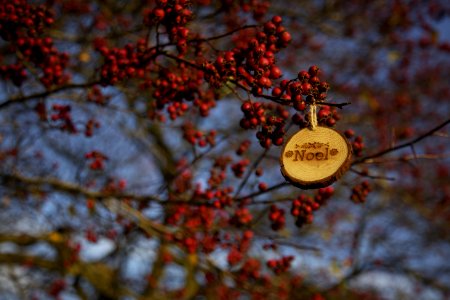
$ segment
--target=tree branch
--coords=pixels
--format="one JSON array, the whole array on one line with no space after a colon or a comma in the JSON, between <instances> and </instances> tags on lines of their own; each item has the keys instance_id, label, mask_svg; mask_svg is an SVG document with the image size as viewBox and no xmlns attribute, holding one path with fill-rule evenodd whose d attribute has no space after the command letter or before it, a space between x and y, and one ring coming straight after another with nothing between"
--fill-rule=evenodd
<instances>
[{"instance_id":1,"label":"tree branch","mask_svg":"<svg viewBox=\"0 0 450 300\"><path fill-rule=\"evenodd\" d=\"M370 163L372 159L379 157L380 157L391 152L393 152L406 147L410 147L419 142L425 138L432 135L434 133L444 127L450 123L450 118L439 125L435 127L427 132L419 136L413 140L409 142L393 147L388 148L377 153L364 157L353 162L352 165L355 165L363 163Z\"/></svg>"},{"instance_id":2,"label":"tree branch","mask_svg":"<svg viewBox=\"0 0 450 300\"><path fill-rule=\"evenodd\" d=\"M95 85L99 83L100 82L95 81L93 82L86 83L80 84L70 84L46 91L44 92L33 94L26 96L20 96L11 98L1 103L0 104L0 110L6 108L11 105L20 103L24 103L30 100L34 100L34 99L46 97L52 94L54 94L65 90L76 89L82 89L90 87Z\"/></svg>"},{"instance_id":3,"label":"tree branch","mask_svg":"<svg viewBox=\"0 0 450 300\"><path fill-rule=\"evenodd\" d=\"M263 191L260 191L252 193L249 194L235 199L237 201L241 201L245 199L252 198L268 192L284 187L290 185L290 183L284 181L274 185ZM251 203L253 203L252 201ZM250 204L249 202L248 204Z\"/></svg>"}]
</instances>

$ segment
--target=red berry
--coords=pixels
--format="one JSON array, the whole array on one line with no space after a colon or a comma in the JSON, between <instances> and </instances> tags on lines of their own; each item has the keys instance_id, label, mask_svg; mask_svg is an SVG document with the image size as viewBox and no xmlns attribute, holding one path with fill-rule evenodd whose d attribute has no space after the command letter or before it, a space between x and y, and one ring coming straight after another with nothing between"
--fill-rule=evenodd
<instances>
[{"instance_id":1,"label":"red berry","mask_svg":"<svg viewBox=\"0 0 450 300\"><path fill-rule=\"evenodd\" d=\"M311 93L311 90L312 88L311 84L307 83L303 83L301 86L302 92L303 95L307 95Z\"/></svg>"},{"instance_id":2,"label":"red berry","mask_svg":"<svg viewBox=\"0 0 450 300\"><path fill-rule=\"evenodd\" d=\"M272 79L277 79L281 77L282 76L282 72L281 71L278 67L274 66L272 66L270 70L270 75L268 76Z\"/></svg>"}]
</instances>

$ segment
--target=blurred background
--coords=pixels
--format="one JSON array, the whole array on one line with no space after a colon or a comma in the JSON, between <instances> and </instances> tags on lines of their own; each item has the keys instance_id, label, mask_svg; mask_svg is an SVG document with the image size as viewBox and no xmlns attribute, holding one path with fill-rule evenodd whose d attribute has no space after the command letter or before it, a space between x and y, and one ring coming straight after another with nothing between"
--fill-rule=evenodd
<instances>
[{"instance_id":1,"label":"blurred background","mask_svg":"<svg viewBox=\"0 0 450 300\"><path fill-rule=\"evenodd\" d=\"M450 104L450 5L445 1L263 1L259 0L135 1L0 1L0 299L440 299L450 297L450 158L449 128ZM318 65L320 80L330 83L326 101L332 103L352 103L341 108L320 106L319 122L346 134L355 150L350 170L330 187L319 190L301 190L286 182L279 169L280 146L261 147L256 134L262 127L243 129L241 105L247 101L261 102L268 117L286 115L282 136L287 138L306 125L293 118L306 118L307 110L294 108L289 102L278 105L268 97L283 79L296 79L298 72ZM275 16L282 16L274 62L284 74L263 90L265 98L227 73L214 82L204 70L229 51L249 51L244 45ZM302 203L318 203L318 210L306 212L311 224L292 214L295 198ZM283 30L290 33L291 41L280 46Z\"/></svg>"}]
</instances>

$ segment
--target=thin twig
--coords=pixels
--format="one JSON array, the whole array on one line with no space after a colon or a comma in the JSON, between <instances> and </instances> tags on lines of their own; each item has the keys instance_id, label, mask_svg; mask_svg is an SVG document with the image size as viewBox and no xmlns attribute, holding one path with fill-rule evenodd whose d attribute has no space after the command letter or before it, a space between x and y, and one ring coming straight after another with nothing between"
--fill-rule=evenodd
<instances>
[{"instance_id":1,"label":"thin twig","mask_svg":"<svg viewBox=\"0 0 450 300\"><path fill-rule=\"evenodd\" d=\"M350 171L361 176L366 177L372 179L386 180L391 181L395 181L396 179L397 178L391 177L381 176L371 175L367 173L359 171L353 168L350 168Z\"/></svg>"},{"instance_id":2,"label":"thin twig","mask_svg":"<svg viewBox=\"0 0 450 300\"><path fill-rule=\"evenodd\" d=\"M375 158L380 157L391 152L393 152L406 147L410 147L419 142L425 138L432 135L437 131L444 127L450 123L450 119L449 119L444 122L425 133L419 136L413 140L409 142L393 147L388 148L377 153L364 157L353 162L352 165L355 165L363 163L369 163Z\"/></svg>"},{"instance_id":3,"label":"thin twig","mask_svg":"<svg viewBox=\"0 0 450 300\"><path fill-rule=\"evenodd\" d=\"M252 198L266 193L271 191L276 190L283 187L290 185L290 183L284 181L274 185L263 191L260 191L252 193L249 194L235 199L237 201L241 201L244 199Z\"/></svg>"},{"instance_id":4,"label":"thin twig","mask_svg":"<svg viewBox=\"0 0 450 300\"><path fill-rule=\"evenodd\" d=\"M256 159L251 167L248 171L245 177L237 189L233 198L236 198L239 194L247 182L250 176L257 167L262 160L265 156L268 151L268 149L265 149L261 155Z\"/></svg>"}]
</instances>

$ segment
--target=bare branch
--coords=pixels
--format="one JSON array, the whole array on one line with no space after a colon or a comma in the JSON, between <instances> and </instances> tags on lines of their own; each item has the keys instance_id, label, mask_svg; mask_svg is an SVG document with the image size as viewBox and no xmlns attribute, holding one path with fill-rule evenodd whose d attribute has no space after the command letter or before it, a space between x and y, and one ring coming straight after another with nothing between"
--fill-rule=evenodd
<instances>
[{"instance_id":1,"label":"bare branch","mask_svg":"<svg viewBox=\"0 0 450 300\"><path fill-rule=\"evenodd\" d=\"M450 123L450 118L439 125L435 127L427 132L419 136L413 140L409 142L393 147L388 148L377 153L364 157L353 162L352 165L355 165L363 163L370 163L375 158L380 157L391 152L393 152L406 147L410 147L424 139L432 135L436 132Z\"/></svg>"},{"instance_id":2,"label":"bare branch","mask_svg":"<svg viewBox=\"0 0 450 300\"><path fill-rule=\"evenodd\" d=\"M274 185L263 191L260 191L249 194L235 199L237 201L241 201L244 199L252 198L278 189L290 185L290 183L284 181Z\"/></svg>"},{"instance_id":3,"label":"bare branch","mask_svg":"<svg viewBox=\"0 0 450 300\"><path fill-rule=\"evenodd\" d=\"M54 94L63 91L73 89L82 89L86 88L91 87L99 83L99 82L95 81L93 82L86 83L80 84L70 84L63 86L50 90L48 90L44 92L33 94L26 96L13 97L1 103L0 104L0 110L6 108L11 105L20 103L24 103L30 100L32 100L46 97L52 94Z\"/></svg>"}]
</instances>

